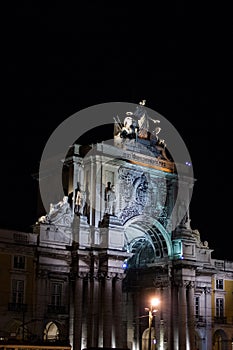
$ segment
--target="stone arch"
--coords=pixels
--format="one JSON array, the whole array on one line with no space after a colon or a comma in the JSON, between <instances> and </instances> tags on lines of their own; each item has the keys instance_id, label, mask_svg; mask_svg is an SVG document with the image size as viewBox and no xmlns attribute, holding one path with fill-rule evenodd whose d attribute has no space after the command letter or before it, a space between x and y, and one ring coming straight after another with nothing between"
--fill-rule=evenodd
<instances>
[{"instance_id":1,"label":"stone arch","mask_svg":"<svg viewBox=\"0 0 233 350\"><path fill-rule=\"evenodd\" d=\"M215 331L213 335L213 350L225 350L229 349L228 341L226 333L221 329L219 329Z\"/></svg>"},{"instance_id":2,"label":"stone arch","mask_svg":"<svg viewBox=\"0 0 233 350\"><path fill-rule=\"evenodd\" d=\"M155 350L156 348L156 342L155 331L154 327L151 327L151 345L149 348L149 328L145 329L142 335L142 340L141 349L144 350L148 350L148 348L152 350Z\"/></svg>"},{"instance_id":3,"label":"stone arch","mask_svg":"<svg viewBox=\"0 0 233 350\"><path fill-rule=\"evenodd\" d=\"M161 223L154 218L143 215L139 215L130 219L125 223L124 228L124 232L127 244L127 248L129 252L133 253L133 255L128 261L128 266L140 267L148 264L153 263L158 259L168 258L172 256L172 244L171 239L169 234L166 230Z\"/></svg>"},{"instance_id":4,"label":"stone arch","mask_svg":"<svg viewBox=\"0 0 233 350\"><path fill-rule=\"evenodd\" d=\"M55 341L60 339L60 332L59 327L57 323L52 321L50 321L45 324L43 334L43 340L46 341Z\"/></svg>"}]
</instances>

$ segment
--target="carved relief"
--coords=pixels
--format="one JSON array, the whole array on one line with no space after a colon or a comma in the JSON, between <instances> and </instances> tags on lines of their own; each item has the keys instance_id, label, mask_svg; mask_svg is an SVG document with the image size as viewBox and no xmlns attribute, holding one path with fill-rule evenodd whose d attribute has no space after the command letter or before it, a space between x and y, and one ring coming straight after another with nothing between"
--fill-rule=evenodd
<instances>
[{"instance_id":1,"label":"carved relief","mask_svg":"<svg viewBox=\"0 0 233 350\"><path fill-rule=\"evenodd\" d=\"M119 178L121 182L121 190L122 188L121 196L123 200L121 201L124 206L123 210L120 212L119 217L124 224L127 220L132 217L138 215L142 213L148 201L148 181L145 173L131 169L121 167L119 170Z\"/></svg>"},{"instance_id":2,"label":"carved relief","mask_svg":"<svg viewBox=\"0 0 233 350\"><path fill-rule=\"evenodd\" d=\"M162 225L166 226L167 222L168 212L166 206L167 191L166 184L166 179L158 178L159 177L150 178L149 174L141 171L124 167L120 167L118 171L120 183L119 184L120 193L119 194L119 212L120 212L118 216L122 222L124 224L128 219L146 212L149 215L159 220Z\"/></svg>"}]
</instances>

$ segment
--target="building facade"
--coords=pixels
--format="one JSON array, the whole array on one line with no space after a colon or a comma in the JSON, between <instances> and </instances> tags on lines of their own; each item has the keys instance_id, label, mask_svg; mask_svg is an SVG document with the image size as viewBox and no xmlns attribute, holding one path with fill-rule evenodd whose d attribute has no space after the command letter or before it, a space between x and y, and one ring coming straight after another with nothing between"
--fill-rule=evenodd
<instances>
[{"instance_id":1,"label":"building facade","mask_svg":"<svg viewBox=\"0 0 233 350\"><path fill-rule=\"evenodd\" d=\"M143 102L133 112L127 110L122 122L118 120L114 125L112 142L104 142L85 146L74 143L64 162L64 197L57 202L51 203L49 210L36 222L32 233L15 232L2 230L0 234L0 262L2 281L0 304L0 342L2 346L14 348L12 344L31 346L80 350L86 348L126 348L134 350L233 350L233 262L212 259L208 242L202 242L199 231L192 229L190 224L189 203L194 183L189 165L176 163L168 151L164 140L159 139L160 121L149 116ZM154 297L160 302L155 308L151 303Z\"/></svg>"}]
</instances>

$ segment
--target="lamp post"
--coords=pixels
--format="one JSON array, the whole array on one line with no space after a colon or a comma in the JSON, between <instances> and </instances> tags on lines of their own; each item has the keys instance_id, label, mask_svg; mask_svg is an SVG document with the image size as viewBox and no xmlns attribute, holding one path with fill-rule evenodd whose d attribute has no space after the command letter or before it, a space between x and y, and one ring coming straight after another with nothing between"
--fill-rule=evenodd
<instances>
[{"instance_id":1,"label":"lamp post","mask_svg":"<svg viewBox=\"0 0 233 350\"><path fill-rule=\"evenodd\" d=\"M145 308L146 311L148 311L149 323L149 329L148 346L148 350L152 350L151 347L152 343L151 338L151 333L152 323L154 315L155 312L157 311L156 306L158 306L160 302L161 301L157 298L153 298L151 301L150 307L149 308ZM155 335L155 331L154 329L154 333Z\"/></svg>"}]
</instances>

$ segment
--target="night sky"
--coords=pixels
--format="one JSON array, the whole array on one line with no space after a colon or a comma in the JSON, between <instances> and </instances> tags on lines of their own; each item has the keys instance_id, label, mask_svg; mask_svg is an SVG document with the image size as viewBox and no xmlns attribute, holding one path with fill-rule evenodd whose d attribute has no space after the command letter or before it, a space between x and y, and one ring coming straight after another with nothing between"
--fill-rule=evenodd
<instances>
[{"instance_id":1,"label":"night sky","mask_svg":"<svg viewBox=\"0 0 233 350\"><path fill-rule=\"evenodd\" d=\"M200 231L202 241L207 240L210 248L214 249L213 257L232 260L232 223L231 152L232 86L232 38L227 19L228 10L219 4L210 6L182 1L168 3L164 1L137 4L129 2L94 1L88 2L53 2L39 3L27 2L7 5L3 12L4 22L2 35L1 50L4 61L2 65L3 81L1 132L1 172L2 198L0 227L30 232L37 219L37 208L38 184L32 175L37 172L44 147L51 134L60 123L78 111L96 104L110 102L128 102L137 104L144 98L147 106L164 116L176 129L182 137L190 153L196 180L190 208L191 214L191 227Z\"/></svg>"}]
</instances>

